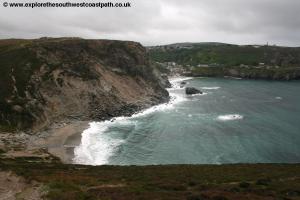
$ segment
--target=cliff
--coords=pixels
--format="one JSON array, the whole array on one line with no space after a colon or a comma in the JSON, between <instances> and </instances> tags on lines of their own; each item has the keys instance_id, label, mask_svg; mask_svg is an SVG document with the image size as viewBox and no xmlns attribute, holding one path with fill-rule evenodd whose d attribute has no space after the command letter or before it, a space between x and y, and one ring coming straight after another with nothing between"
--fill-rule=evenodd
<instances>
[{"instance_id":1,"label":"cliff","mask_svg":"<svg viewBox=\"0 0 300 200\"><path fill-rule=\"evenodd\" d=\"M132 114L136 111L168 100L168 93L164 88L161 77L151 65L147 57L145 48L138 43L126 41L92 40L86 40L78 38L43 38L36 40L0 40L0 129L5 130L26 129L39 130L55 122L68 119L85 120L103 120L116 116Z\"/></svg>"}]
</instances>

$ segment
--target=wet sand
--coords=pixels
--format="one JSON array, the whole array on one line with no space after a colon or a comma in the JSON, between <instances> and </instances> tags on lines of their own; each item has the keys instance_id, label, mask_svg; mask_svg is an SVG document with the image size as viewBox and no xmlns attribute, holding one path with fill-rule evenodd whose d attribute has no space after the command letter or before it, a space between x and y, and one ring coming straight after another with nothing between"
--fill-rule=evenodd
<instances>
[{"instance_id":1,"label":"wet sand","mask_svg":"<svg viewBox=\"0 0 300 200\"><path fill-rule=\"evenodd\" d=\"M81 140L81 133L89 127L89 122L85 121L76 121L78 122L73 122L65 125L61 127L53 128L52 127L49 131L49 136L45 138L40 138L35 140L31 142L31 148L45 148L49 151L48 152L60 158L63 163L72 163L72 161L74 157L74 148L80 144Z\"/></svg>"}]
</instances>

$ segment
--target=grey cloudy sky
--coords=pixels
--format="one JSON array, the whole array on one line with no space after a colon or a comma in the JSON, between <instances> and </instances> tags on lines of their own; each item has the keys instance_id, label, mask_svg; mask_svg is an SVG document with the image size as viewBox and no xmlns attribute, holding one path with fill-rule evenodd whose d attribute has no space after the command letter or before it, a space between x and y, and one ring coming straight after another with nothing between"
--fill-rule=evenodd
<instances>
[{"instance_id":1,"label":"grey cloudy sky","mask_svg":"<svg viewBox=\"0 0 300 200\"><path fill-rule=\"evenodd\" d=\"M23 2L26 0L1 0L0 11L0 38L36 38L44 36L58 37L65 36L73 36L86 38L131 40L140 42L145 45L152 45L165 44L179 42L206 42L210 41L243 44L264 44L266 43L291 46L300 46L300 0L129 0L132 4L132 8L37 8L33 9L29 8L4 8L1 2ZM117 2L127 2L127 0L120 0ZM45 2L51 0L36 0ZM76 0L77 3L85 0ZM87 0L95 2L98 0ZM59 0L60 3L65 0ZM31 0L25 2L33 2Z\"/></svg>"}]
</instances>

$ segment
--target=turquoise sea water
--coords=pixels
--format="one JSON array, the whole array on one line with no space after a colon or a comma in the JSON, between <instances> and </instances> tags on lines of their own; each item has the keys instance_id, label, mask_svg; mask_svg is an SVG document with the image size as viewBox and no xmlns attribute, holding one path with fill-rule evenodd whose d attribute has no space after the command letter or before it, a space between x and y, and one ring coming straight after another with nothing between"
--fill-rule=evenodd
<instances>
[{"instance_id":1,"label":"turquoise sea water","mask_svg":"<svg viewBox=\"0 0 300 200\"><path fill-rule=\"evenodd\" d=\"M188 86L196 87L203 91L203 95L188 96L184 95L184 88L179 87L180 82L185 79L172 79L173 88L169 90L172 99L171 103L157 106L130 117L123 117L117 118L113 121L99 122L93 122L88 130L83 133L81 145L75 149L75 163L98 165L106 164L113 165L142 165L165 164L211 164L234 163L291 163L300 162L300 81L287 82L205 78L187 79Z\"/></svg>"}]
</instances>

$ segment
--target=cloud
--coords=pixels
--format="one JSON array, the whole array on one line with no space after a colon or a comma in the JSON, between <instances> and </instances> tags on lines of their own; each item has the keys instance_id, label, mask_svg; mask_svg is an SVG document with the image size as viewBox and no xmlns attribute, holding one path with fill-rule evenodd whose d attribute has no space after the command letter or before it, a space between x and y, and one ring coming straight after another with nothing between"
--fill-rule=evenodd
<instances>
[{"instance_id":1,"label":"cloud","mask_svg":"<svg viewBox=\"0 0 300 200\"><path fill-rule=\"evenodd\" d=\"M8 8L0 7L0 38L35 38L45 36L57 37L66 36L73 36L87 38L99 38L129 40L138 41L145 45L151 45L164 44L178 42L205 42L212 41L243 44L254 43L266 44L267 42L281 45L300 46L300 1L294 0L196 0L132 0L128 0L132 3L132 8L33 8ZM25 2L25 0L6 0L9 2ZM126 2L121 0L112 0L112 2ZM71 1L81 2L81 0L73 0Z\"/></svg>"}]
</instances>

